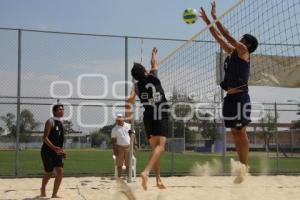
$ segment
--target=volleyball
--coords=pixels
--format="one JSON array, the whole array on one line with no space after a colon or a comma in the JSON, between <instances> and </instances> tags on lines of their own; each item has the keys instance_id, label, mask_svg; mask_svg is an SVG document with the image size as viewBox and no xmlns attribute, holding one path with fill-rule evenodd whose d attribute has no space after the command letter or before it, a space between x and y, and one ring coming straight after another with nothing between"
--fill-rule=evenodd
<instances>
[{"instance_id":1,"label":"volleyball","mask_svg":"<svg viewBox=\"0 0 300 200\"><path fill-rule=\"evenodd\" d=\"M192 8L188 8L184 10L183 15L183 20L188 24L194 24L197 20L198 16L197 18L197 10Z\"/></svg>"}]
</instances>

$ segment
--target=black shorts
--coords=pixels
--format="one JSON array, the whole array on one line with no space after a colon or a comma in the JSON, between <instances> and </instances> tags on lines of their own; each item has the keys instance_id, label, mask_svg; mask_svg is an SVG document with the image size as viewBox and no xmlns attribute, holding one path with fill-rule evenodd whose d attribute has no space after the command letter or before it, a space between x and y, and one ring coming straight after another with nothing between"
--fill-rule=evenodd
<instances>
[{"instance_id":1,"label":"black shorts","mask_svg":"<svg viewBox=\"0 0 300 200\"><path fill-rule=\"evenodd\" d=\"M248 125L251 121L250 117L251 113L251 104L250 97L248 93L249 92L241 92L243 93L231 94L226 94L228 95L224 98L223 109L223 114L225 126L227 128L235 128L240 129Z\"/></svg>"},{"instance_id":2,"label":"black shorts","mask_svg":"<svg viewBox=\"0 0 300 200\"><path fill-rule=\"evenodd\" d=\"M155 120L153 119L154 117L150 115L144 115L143 121L148 140L149 138L150 140L151 136L161 136L168 137L169 129L169 118L168 114L164 114L161 119L157 119Z\"/></svg>"},{"instance_id":3,"label":"black shorts","mask_svg":"<svg viewBox=\"0 0 300 200\"><path fill-rule=\"evenodd\" d=\"M41 152L41 156L45 172L52 172L55 167L62 167L63 169L63 161L62 156L53 154L52 152L48 152L43 150Z\"/></svg>"}]
</instances>

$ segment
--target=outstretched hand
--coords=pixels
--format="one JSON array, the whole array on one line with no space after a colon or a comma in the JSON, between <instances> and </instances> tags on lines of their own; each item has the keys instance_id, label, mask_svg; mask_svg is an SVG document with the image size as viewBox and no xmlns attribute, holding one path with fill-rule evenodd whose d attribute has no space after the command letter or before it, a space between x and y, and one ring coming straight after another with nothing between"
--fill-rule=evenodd
<instances>
[{"instance_id":1,"label":"outstretched hand","mask_svg":"<svg viewBox=\"0 0 300 200\"><path fill-rule=\"evenodd\" d=\"M151 64L152 68L157 68L158 67L157 56L158 49L155 47L153 47L152 51Z\"/></svg>"},{"instance_id":2,"label":"outstretched hand","mask_svg":"<svg viewBox=\"0 0 300 200\"><path fill-rule=\"evenodd\" d=\"M159 50L155 47L153 47L152 51L152 55L156 55L158 51Z\"/></svg>"},{"instance_id":3,"label":"outstretched hand","mask_svg":"<svg viewBox=\"0 0 300 200\"><path fill-rule=\"evenodd\" d=\"M214 20L218 19L217 18L216 11L216 4L214 0L211 4L211 15Z\"/></svg>"},{"instance_id":4,"label":"outstretched hand","mask_svg":"<svg viewBox=\"0 0 300 200\"><path fill-rule=\"evenodd\" d=\"M201 7L199 13L199 17L203 19L202 20L208 25L210 24L210 22L209 18L208 18L206 13L204 9L202 8L204 7Z\"/></svg>"}]
</instances>

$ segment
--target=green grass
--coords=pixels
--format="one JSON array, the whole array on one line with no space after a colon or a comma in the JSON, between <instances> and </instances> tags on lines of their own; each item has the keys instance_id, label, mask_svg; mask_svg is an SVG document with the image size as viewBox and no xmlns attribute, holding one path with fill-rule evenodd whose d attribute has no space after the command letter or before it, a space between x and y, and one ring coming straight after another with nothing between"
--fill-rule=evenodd
<instances>
[{"instance_id":1,"label":"green grass","mask_svg":"<svg viewBox=\"0 0 300 200\"><path fill-rule=\"evenodd\" d=\"M91 149L66 149L68 158L65 162L65 175L77 175L81 176L88 175L105 175L114 173L113 166L112 153L110 150L106 151ZM160 161L162 174L170 175L173 170L173 174L184 174L189 173L191 169L196 162L201 165L208 162L213 166L213 159L222 162L222 155L218 154L207 154L191 152L187 152L182 154L174 154L174 164L172 169L172 153L167 152L162 155ZM40 150L22 150L20 153L20 165L19 176L40 176L43 172L43 168L40 156ZM250 159L251 172L254 173L268 172L273 173L277 172L277 162L275 157L269 157L264 153L256 153L250 153ZM15 172L15 151L0 151L0 176L14 176ZM278 165L280 173L300 173L300 158L280 158ZM150 152L136 152L137 162L137 172L140 172L145 166L150 156ZM227 153L226 160L226 172L230 173L230 158L236 159L236 154L234 153Z\"/></svg>"}]
</instances>

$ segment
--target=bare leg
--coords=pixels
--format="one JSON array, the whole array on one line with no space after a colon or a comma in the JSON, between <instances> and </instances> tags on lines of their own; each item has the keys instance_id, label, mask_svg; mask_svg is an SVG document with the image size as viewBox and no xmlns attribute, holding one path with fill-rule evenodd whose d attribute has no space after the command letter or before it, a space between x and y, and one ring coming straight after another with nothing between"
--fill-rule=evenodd
<instances>
[{"instance_id":1,"label":"bare leg","mask_svg":"<svg viewBox=\"0 0 300 200\"><path fill-rule=\"evenodd\" d=\"M153 170L155 171L156 179L156 183L158 188L160 189L164 189L166 188L162 182L160 176L160 167L159 160L157 160L157 161L154 165ZM152 142L149 140L152 150L154 150L156 145L154 142Z\"/></svg>"},{"instance_id":2,"label":"bare leg","mask_svg":"<svg viewBox=\"0 0 300 200\"><path fill-rule=\"evenodd\" d=\"M122 171L122 166L119 166L117 167L118 171L118 176L120 179Z\"/></svg>"},{"instance_id":3,"label":"bare leg","mask_svg":"<svg viewBox=\"0 0 300 200\"><path fill-rule=\"evenodd\" d=\"M231 130L233 137L234 142L236 147L236 149L238 156L240 162L241 160L241 144L239 136L237 130L234 128L231 129Z\"/></svg>"},{"instance_id":4,"label":"bare leg","mask_svg":"<svg viewBox=\"0 0 300 200\"><path fill-rule=\"evenodd\" d=\"M52 198L60 198L57 194L59 188L63 177L63 168L61 167L57 167L55 168L56 172L56 175L54 183L53 193L52 194Z\"/></svg>"},{"instance_id":5,"label":"bare leg","mask_svg":"<svg viewBox=\"0 0 300 200\"><path fill-rule=\"evenodd\" d=\"M234 183L240 183L244 181L247 175L248 171L248 160L249 148L249 144L248 137L246 133L246 127L241 128L243 129L232 129L234 136L235 144L236 142L237 152L239 157L239 161L242 163L240 171L238 175L234 181Z\"/></svg>"},{"instance_id":6,"label":"bare leg","mask_svg":"<svg viewBox=\"0 0 300 200\"><path fill-rule=\"evenodd\" d=\"M242 148L241 150L242 154L242 158L241 162L245 164L247 166L248 166L248 162L249 148L249 142L248 137L246 131L246 127L245 127L239 131L241 131L240 139Z\"/></svg>"},{"instance_id":7,"label":"bare leg","mask_svg":"<svg viewBox=\"0 0 300 200\"><path fill-rule=\"evenodd\" d=\"M248 160L249 148L249 144L248 137L246 133L246 127L241 128L243 129L235 129L236 135L237 141L238 139L237 146L238 144L237 149L238 153L240 162L247 166L248 166Z\"/></svg>"},{"instance_id":8,"label":"bare leg","mask_svg":"<svg viewBox=\"0 0 300 200\"><path fill-rule=\"evenodd\" d=\"M156 144L154 149L152 150L152 154L150 160L149 160L147 165L143 172L141 174L142 181L142 185L145 191L146 189L147 191L147 183L150 170L154 167L155 163L159 160L161 153L164 152L165 149L166 137L157 136L153 136L149 139L150 143L154 143Z\"/></svg>"},{"instance_id":9,"label":"bare leg","mask_svg":"<svg viewBox=\"0 0 300 200\"><path fill-rule=\"evenodd\" d=\"M41 189L41 195L39 196L43 197L46 197L46 186L52 175L52 172L45 172L45 173L42 180L42 185L40 191Z\"/></svg>"},{"instance_id":10,"label":"bare leg","mask_svg":"<svg viewBox=\"0 0 300 200\"><path fill-rule=\"evenodd\" d=\"M156 183L158 188L161 189L166 189L166 188L161 179L160 174L160 165L158 160L155 164L153 169L154 169L156 176Z\"/></svg>"}]
</instances>

